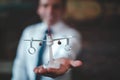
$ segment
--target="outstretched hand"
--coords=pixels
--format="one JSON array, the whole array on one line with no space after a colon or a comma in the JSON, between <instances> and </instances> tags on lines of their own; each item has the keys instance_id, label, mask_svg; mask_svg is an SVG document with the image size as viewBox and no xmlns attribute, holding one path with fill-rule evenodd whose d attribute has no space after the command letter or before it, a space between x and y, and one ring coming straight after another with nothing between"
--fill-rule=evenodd
<instances>
[{"instance_id":1,"label":"outstretched hand","mask_svg":"<svg viewBox=\"0 0 120 80\"><path fill-rule=\"evenodd\" d=\"M44 68L41 64L41 66L35 68L34 71L37 75L42 75L55 78L56 77L60 76L67 72L68 70L69 69L73 67L78 67L82 65L82 62L80 60L76 60L74 61L67 58L59 58L61 59L57 59L55 60L61 62L60 68L59 69L53 68Z\"/></svg>"}]
</instances>

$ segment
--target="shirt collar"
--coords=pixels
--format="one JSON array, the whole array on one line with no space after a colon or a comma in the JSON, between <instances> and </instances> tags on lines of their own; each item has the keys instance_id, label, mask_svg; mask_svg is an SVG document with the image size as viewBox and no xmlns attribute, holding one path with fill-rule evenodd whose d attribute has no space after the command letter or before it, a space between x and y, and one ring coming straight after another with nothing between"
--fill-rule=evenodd
<instances>
[{"instance_id":1,"label":"shirt collar","mask_svg":"<svg viewBox=\"0 0 120 80\"><path fill-rule=\"evenodd\" d=\"M50 27L53 33L56 33L60 31L60 28L61 30L64 26L64 22L60 20L59 21L55 23L55 24ZM42 25L43 29L43 30L47 30L48 26L44 21Z\"/></svg>"}]
</instances>

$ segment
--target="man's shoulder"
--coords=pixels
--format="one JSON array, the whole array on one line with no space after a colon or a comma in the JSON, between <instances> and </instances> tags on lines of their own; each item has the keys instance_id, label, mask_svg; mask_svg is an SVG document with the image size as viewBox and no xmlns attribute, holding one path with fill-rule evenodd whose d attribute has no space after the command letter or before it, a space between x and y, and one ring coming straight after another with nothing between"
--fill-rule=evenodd
<instances>
[{"instance_id":1,"label":"man's shoulder","mask_svg":"<svg viewBox=\"0 0 120 80\"><path fill-rule=\"evenodd\" d=\"M65 23L64 22L65 29L63 29L67 31L65 32L68 32L76 34L80 34L79 31L80 30L78 30L74 27L69 24Z\"/></svg>"},{"instance_id":2,"label":"man's shoulder","mask_svg":"<svg viewBox=\"0 0 120 80\"><path fill-rule=\"evenodd\" d=\"M41 23L37 23L30 25L29 25L26 27L25 28L23 31L26 32L33 31L37 30L37 29L42 27L42 21Z\"/></svg>"},{"instance_id":3,"label":"man's shoulder","mask_svg":"<svg viewBox=\"0 0 120 80\"><path fill-rule=\"evenodd\" d=\"M74 27L76 26L73 26L67 23L63 23L64 29L61 29L65 31L64 32L63 34L69 35L76 36L80 38L81 36L81 34L79 30Z\"/></svg>"},{"instance_id":4,"label":"man's shoulder","mask_svg":"<svg viewBox=\"0 0 120 80\"><path fill-rule=\"evenodd\" d=\"M41 27L42 23L43 22L39 23L36 23L28 26L24 29L35 29L39 27Z\"/></svg>"}]
</instances>

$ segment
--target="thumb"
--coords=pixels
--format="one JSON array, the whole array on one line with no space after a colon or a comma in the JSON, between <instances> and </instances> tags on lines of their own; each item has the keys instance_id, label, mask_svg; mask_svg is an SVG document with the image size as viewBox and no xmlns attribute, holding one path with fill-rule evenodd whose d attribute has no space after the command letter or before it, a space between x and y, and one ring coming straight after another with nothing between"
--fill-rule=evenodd
<instances>
[{"instance_id":1,"label":"thumb","mask_svg":"<svg viewBox=\"0 0 120 80\"><path fill-rule=\"evenodd\" d=\"M82 65L82 62L79 60L74 60L76 61L71 60L70 63L71 67L78 67Z\"/></svg>"}]
</instances>

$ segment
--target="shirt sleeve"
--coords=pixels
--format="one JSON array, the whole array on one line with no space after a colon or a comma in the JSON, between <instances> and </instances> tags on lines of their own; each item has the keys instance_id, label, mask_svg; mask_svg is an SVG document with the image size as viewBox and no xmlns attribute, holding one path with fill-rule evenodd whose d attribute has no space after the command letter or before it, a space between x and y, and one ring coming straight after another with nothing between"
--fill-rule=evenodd
<instances>
[{"instance_id":1,"label":"shirt sleeve","mask_svg":"<svg viewBox=\"0 0 120 80\"><path fill-rule=\"evenodd\" d=\"M81 44L82 42L80 33L76 32L75 35L75 37L71 39L70 43L71 49L71 53L70 51L69 57L74 60L75 58L76 60L77 55L79 55L81 51L81 47L82 45Z\"/></svg>"},{"instance_id":2,"label":"shirt sleeve","mask_svg":"<svg viewBox=\"0 0 120 80\"><path fill-rule=\"evenodd\" d=\"M61 53L63 54L59 57L63 58L62 57L68 58L74 60L76 59L77 55L79 55L81 51L81 44L82 40L81 42L81 37L80 33L76 31L71 31L70 29L69 35L75 36L73 37L75 38L71 38L69 44L69 45L71 49L72 50L68 51L64 50L64 46L62 46L63 53L62 51ZM57 80L71 80L71 77L69 76L73 76L71 74L71 69L69 70L63 75L56 78L54 79Z\"/></svg>"},{"instance_id":3,"label":"shirt sleeve","mask_svg":"<svg viewBox=\"0 0 120 80\"><path fill-rule=\"evenodd\" d=\"M69 37L69 35L74 36L73 38L69 38L69 44L67 44L67 40L62 40L60 41L64 44L60 45L60 47L57 53L59 53L55 56L56 60L58 58L68 58L73 60L76 59L77 55L79 55L81 51L81 37L80 33L74 30L68 30L70 31L64 34L68 34Z\"/></svg>"},{"instance_id":4,"label":"shirt sleeve","mask_svg":"<svg viewBox=\"0 0 120 80\"><path fill-rule=\"evenodd\" d=\"M27 73L26 68L25 64L26 66L25 62L26 63L25 57L25 53L24 55L25 51L25 47L24 43L25 45L24 39L26 36L27 31L26 33L27 29L25 29L22 34L21 38L18 45L16 57L14 61L13 66L12 79L10 80L29 80L27 79L27 75L26 71Z\"/></svg>"}]
</instances>

